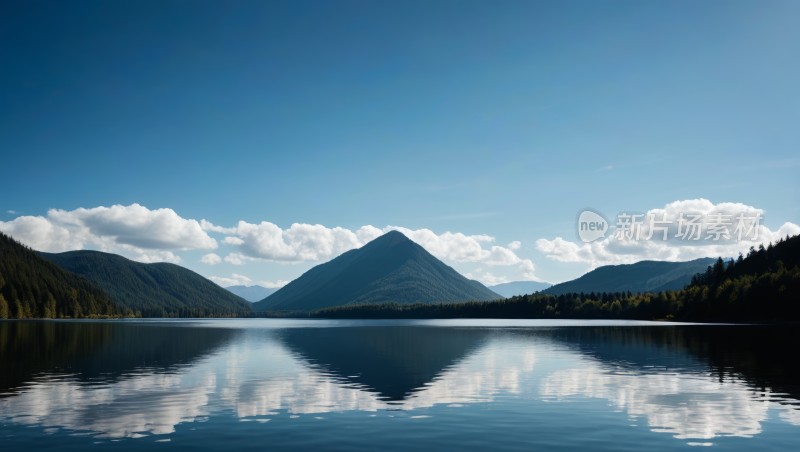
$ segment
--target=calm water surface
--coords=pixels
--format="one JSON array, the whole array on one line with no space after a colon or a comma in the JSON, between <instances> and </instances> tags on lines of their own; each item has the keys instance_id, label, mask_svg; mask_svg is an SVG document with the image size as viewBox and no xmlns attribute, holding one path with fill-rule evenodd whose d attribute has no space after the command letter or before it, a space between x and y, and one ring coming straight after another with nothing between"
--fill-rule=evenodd
<instances>
[{"instance_id":1,"label":"calm water surface","mask_svg":"<svg viewBox=\"0 0 800 452\"><path fill-rule=\"evenodd\" d=\"M455 449L560 450L668 450L702 446L747 450L797 450L800 440L800 381L796 368L798 341L795 327L673 325L620 321L446 320L434 321L344 321L261 319L84 322L0 321L0 446L1 450L125 449L284 450L288 449L361 450Z\"/></svg>"}]
</instances>

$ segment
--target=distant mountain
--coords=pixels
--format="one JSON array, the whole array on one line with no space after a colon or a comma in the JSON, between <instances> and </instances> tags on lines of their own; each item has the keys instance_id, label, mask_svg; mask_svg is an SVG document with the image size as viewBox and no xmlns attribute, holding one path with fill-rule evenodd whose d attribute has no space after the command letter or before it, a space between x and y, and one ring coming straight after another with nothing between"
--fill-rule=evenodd
<instances>
[{"instance_id":1,"label":"distant mountain","mask_svg":"<svg viewBox=\"0 0 800 452\"><path fill-rule=\"evenodd\" d=\"M226 287L225 289L250 302L257 302L267 297L278 290L278 288L266 288L258 285L250 286L239 285Z\"/></svg>"},{"instance_id":2,"label":"distant mountain","mask_svg":"<svg viewBox=\"0 0 800 452\"><path fill-rule=\"evenodd\" d=\"M655 293L666 290L680 290L691 281L692 276L699 272L704 272L708 266L715 262L715 258L702 258L691 261L682 262L642 261L634 264L612 265L600 267L574 280L558 284L544 290L544 294L560 295L568 293L612 292L651 292Z\"/></svg>"},{"instance_id":3,"label":"distant mountain","mask_svg":"<svg viewBox=\"0 0 800 452\"><path fill-rule=\"evenodd\" d=\"M512 282L499 284L490 287L490 289L506 298L510 298L514 296L518 296L535 293L537 291L542 291L552 286L552 284L532 281L516 281Z\"/></svg>"},{"instance_id":4,"label":"distant mountain","mask_svg":"<svg viewBox=\"0 0 800 452\"><path fill-rule=\"evenodd\" d=\"M433 256L420 246L394 230L381 236L359 249L351 250L326 263L318 265L265 299L253 305L256 311L275 310L308 310L349 304L394 302L404 304L419 302L428 303L478 300L483 301L503 298L476 281L469 280Z\"/></svg>"},{"instance_id":5,"label":"distant mountain","mask_svg":"<svg viewBox=\"0 0 800 452\"><path fill-rule=\"evenodd\" d=\"M172 314L207 316L222 316L244 311L251 311L250 303L194 272L183 267L168 263L156 263L146 264L135 262L118 255L95 251L73 251L56 254L48 253L38 253L44 258L68 270L84 276L109 294L118 305L133 311L141 311L144 317L157 317Z\"/></svg>"},{"instance_id":6,"label":"distant mountain","mask_svg":"<svg viewBox=\"0 0 800 452\"><path fill-rule=\"evenodd\" d=\"M37 318L82 317L96 315L116 315L119 311L110 296L81 276L66 270L40 256L34 251L17 242L10 236L0 233L0 318Z\"/></svg>"}]
</instances>

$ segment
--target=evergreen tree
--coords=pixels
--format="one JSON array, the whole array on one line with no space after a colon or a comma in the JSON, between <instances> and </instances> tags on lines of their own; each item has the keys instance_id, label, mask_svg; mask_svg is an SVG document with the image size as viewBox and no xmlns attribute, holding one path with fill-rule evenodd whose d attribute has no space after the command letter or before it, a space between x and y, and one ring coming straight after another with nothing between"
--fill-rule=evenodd
<instances>
[{"instance_id":1,"label":"evergreen tree","mask_svg":"<svg viewBox=\"0 0 800 452\"><path fill-rule=\"evenodd\" d=\"M8 319L8 305L2 293L0 293L0 319Z\"/></svg>"}]
</instances>

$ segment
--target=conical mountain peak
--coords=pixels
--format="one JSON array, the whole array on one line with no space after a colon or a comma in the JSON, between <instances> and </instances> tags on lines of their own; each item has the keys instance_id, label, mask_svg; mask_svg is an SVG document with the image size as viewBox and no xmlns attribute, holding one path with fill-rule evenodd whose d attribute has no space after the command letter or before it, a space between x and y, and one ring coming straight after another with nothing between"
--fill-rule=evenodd
<instances>
[{"instance_id":1,"label":"conical mountain peak","mask_svg":"<svg viewBox=\"0 0 800 452\"><path fill-rule=\"evenodd\" d=\"M390 247L403 243L415 243L399 231L391 230L373 240L363 247L365 248L370 245L374 246L379 244Z\"/></svg>"},{"instance_id":2,"label":"conical mountain peak","mask_svg":"<svg viewBox=\"0 0 800 452\"><path fill-rule=\"evenodd\" d=\"M401 304L473 301L483 301L503 298L477 282L469 280L439 260L399 231L389 231L358 249L349 251L326 263L318 265L265 299L253 305L255 310L309 310L351 304L396 302Z\"/></svg>"}]
</instances>

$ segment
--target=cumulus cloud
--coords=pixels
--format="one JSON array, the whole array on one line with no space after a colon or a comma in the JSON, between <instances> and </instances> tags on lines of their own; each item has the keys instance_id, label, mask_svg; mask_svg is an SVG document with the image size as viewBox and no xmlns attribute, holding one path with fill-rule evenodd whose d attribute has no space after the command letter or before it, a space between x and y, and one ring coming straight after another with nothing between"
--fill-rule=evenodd
<instances>
[{"instance_id":1,"label":"cumulus cloud","mask_svg":"<svg viewBox=\"0 0 800 452\"><path fill-rule=\"evenodd\" d=\"M512 250L499 246L493 246L487 250L482 248L481 243L495 241L494 237L486 235L470 235L447 232L439 235L428 229L413 230L395 226L388 226L382 229L369 225L363 226L355 232L339 227L329 228L318 224L314 225L294 223L289 229L284 230L272 223L264 222L256 225L241 221L237 224L235 236L226 236L221 243L238 248L237 259L243 263L245 259L257 259L282 263L292 263L329 260L349 250L360 247L389 231L399 231L424 248L436 257L451 262L482 262L494 266L504 266L517 264L522 261Z\"/></svg>"},{"instance_id":2,"label":"cumulus cloud","mask_svg":"<svg viewBox=\"0 0 800 452\"><path fill-rule=\"evenodd\" d=\"M228 287L238 285L243 285L239 280L232 278L220 277L214 276L208 277L208 279L223 287Z\"/></svg>"},{"instance_id":3,"label":"cumulus cloud","mask_svg":"<svg viewBox=\"0 0 800 452\"><path fill-rule=\"evenodd\" d=\"M255 281L245 276L233 273L230 278L213 276L209 277L210 280L223 287L228 287L238 285L252 286L256 285L268 288L279 288L289 283L290 281L277 280L277 282L263 281Z\"/></svg>"},{"instance_id":4,"label":"cumulus cloud","mask_svg":"<svg viewBox=\"0 0 800 452\"><path fill-rule=\"evenodd\" d=\"M133 260L144 263L151 263L164 262L178 264L182 261L181 257L174 254L168 251L158 251L150 250L146 251L138 249L134 247L122 247L121 249Z\"/></svg>"},{"instance_id":5,"label":"cumulus cloud","mask_svg":"<svg viewBox=\"0 0 800 452\"><path fill-rule=\"evenodd\" d=\"M521 242L517 241L514 241L508 244L508 248L515 251L520 249L521 247Z\"/></svg>"},{"instance_id":6,"label":"cumulus cloud","mask_svg":"<svg viewBox=\"0 0 800 452\"><path fill-rule=\"evenodd\" d=\"M210 253L201 257L200 263L201 262L210 265L215 265L221 263L222 261L221 257L214 253Z\"/></svg>"},{"instance_id":7,"label":"cumulus cloud","mask_svg":"<svg viewBox=\"0 0 800 452\"><path fill-rule=\"evenodd\" d=\"M540 282L547 282L534 275L535 267L535 263L534 265L530 259L524 259L518 268L521 272L524 279L526 280Z\"/></svg>"},{"instance_id":8,"label":"cumulus cloud","mask_svg":"<svg viewBox=\"0 0 800 452\"><path fill-rule=\"evenodd\" d=\"M723 213L731 216L733 223L729 229L732 237L736 224L736 217L740 214L747 216L764 215L764 210L738 203L721 203L716 205L705 199L678 201L668 204L662 209L649 210L640 221L644 220L640 240L618 240L612 231L604 240L586 244L577 244L558 237L553 240L541 239L536 241L536 249L546 254L548 258L562 262L580 262L589 264L593 268L604 265L629 264L644 260L686 261L704 257L733 257L741 253L746 254L750 247L777 241L778 239L800 233L800 227L792 223L785 223L776 231L772 231L763 225L758 226L758 238L739 241L733 240L722 240L716 241L708 239L709 214ZM678 232L678 222L667 226L667 240L663 241L663 231L654 229L652 237L648 240L643 240L650 235L649 218L661 220L665 214L667 221L678 218L681 212L685 214L689 212L701 215L701 235L699 240L683 240L675 237Z\"/></svg>"},{"instance_id":9,"label":"cumulus cloud","mask_svg":"<svg viewBox=\"0 0 800 452\"><path fill-rule=\"evenodd\" d=\"M13 210L9 210L6 212L13 215L16 214L20 214L23 212L17 212Z\"/></svg>"},{"instance_id":10,"label":"cumulus cloud","mask_svg":"<svg viewBox=\"0 0 800 452\"><path fill-rule=\"evenodd\" d=\"M220 226L216 226L204 219L203 218L200 222L201 229L204 231L216 232L226 234L236 234L236 228L225 228Z\"/></svg>"},{"instance_id":11,"label":"cumulus cloud","mask_svg":"<svg viewBox=\"0 0 800 452\"><path fill-rule=\"evenodd\" d=\"M77 234L71 235L69 230L53 223L47 219L41 216L23 216L8 222L0 222L0 230L27 245L37 250L47 252L60 252L78 249L82 249L85 237L83 238Z\"/></svg>"},{"instance_id":12,"label":"cumulus cloud","mask_svg":"<svg viewBox=\"0 0 800 452\"><path fill-rule=\"evenodd\" d=\"M151 210L138 204L128 206L116 205L109 207L81 208L70 211L58 209L51 209L45 217L22 216L8 222L0 222L0 229L37 250L55 252L89 248L118 253L142 262L181 262L172 251L193 249L212 250L218 249L218 242L208 232L225 234L221 244L235 248L224 260L214 253L205 254L199 261L212 266L223 261L242 266L248 260L259 260L282 263L316 262L329 260L349 250L360 247L389 231L398 230L438 258L450 262L480 262L490 266L506 266L518 264L522 260L513 252L519 242L512 242L509 247L495 246L485 249L481 245L494 242L495 238L486 234L474 235L448 232L437 234L427 229L413 230L396 226L388 226L382 229L369 225L364 226L355 231L339 227L329 228L319 224L293 224L286 230L266 221L256 224L241 221L233 228L217 226L206 220L184 219L170 208Z\"/></svg>"},{"instance_id":13,"label":"cumulus cloud","mask_svg":"<svg viewBox=\"0 0 800 452\"><path fill-rule=\"evenodd\" d=\"M180 257L173 254L171 250L203 249L208 250L218 248L217 242L206 234L197 221L181 218L171 209L150 210L136 203L129 206L115 205L111 207L81 208L70 211L55 209L48 210L47 217L22 216L8 222L0 222L0 229L25 244L40 251L55 252L83 249L89 247L121 254L141 262L180 262Z\"/></svg>"},{"instance_id":14,"label":"cumulus cloud","mask_svg":"<svg viewBox=\"0 0 800 452\"><path fill-rule=\"evenodd\" d=\"M522 261L512 250L497 246L493 246L489 255L484 261L487 265L502 266L513 265Z\"/></svg>"},{"instance_id":15,"label":"cumulus cloud","mask_svg":"<svg viewBox=\"0 0 800 452\"><path fill-rule=\"evenodd\" d=\"M267 288L280 288L292 281L277 280L276 282L264 281L258 281L257 284Z\"/></svg>"},{"instance_id":16,"label":"cumulus cloud","mask_svg":"<svg viewBox=\"0 0 800 452\"><path fill-rule=\"evenodd\" d=\"M204 232L196 220L183 219L171 209L166 208L151 210L137 204L133 204L129 206L115 205L111 207L98 207L90 209L81 208L71 211L53 209L48 212L48 217L55 222L84 229L93 236L112 238L115 243L128 245L143 249L217 249L218 243Z\"/></svg>"},{"instance_id":17,"label":"cumulus cloud","mask_svg":"<svg viewBox=\"0 0 800 452\"><path fill-rule=\"evenodd\" d=\"M241 238L228 236L223 239L222 242L225 245L237 246L246 243Z\"/></svg>"},{"instance_id":18,"label":"cumulus cloud","mask_svg":"<svg viewBox=\"0 0 800 452\"><path fill-rule=\"evenodd\" d=\"M244 256L240 254L235 253L231 253L223 259L225 260L223 261L230 263L234 265L244 265L247 258Z\"/></svg>"},{"instance_id":19,"label":"cumulus cloud","mask_svg":"<svg viewBox=\"0 0 800 452\"><path fill-rule=\"evenodd\" d=\"M488 286L490 286L509 282L506 276L502 276L494 277L491 273L487 272L482 276L478 278L478 280Z\"/></svg>"}]
</instances>

